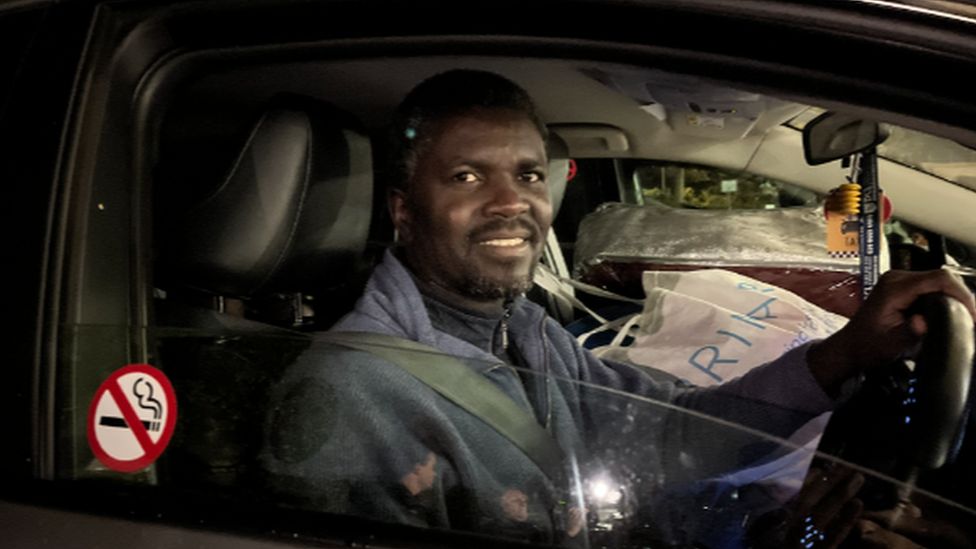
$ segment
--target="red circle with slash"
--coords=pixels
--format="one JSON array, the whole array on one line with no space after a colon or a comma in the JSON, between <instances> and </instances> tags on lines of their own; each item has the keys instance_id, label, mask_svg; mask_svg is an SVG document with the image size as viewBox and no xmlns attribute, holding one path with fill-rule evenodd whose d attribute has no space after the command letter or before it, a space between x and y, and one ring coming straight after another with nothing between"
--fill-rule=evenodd
<instances>
[{"instance_id":1,"label":"red circle with slash","mask_svg":"<svg viewBox=\"0 0 976 549\"><path fill-rule=\"evenodd\" d=\"M122 472L134 472L148 467L162 454L171 439L175 426L177 411L175 393L169 380L161 371L147 364L134 364L123 367L111 374L98 388L90 405L87 424L87 430L89 445L98 460L112 470Z\"/></svg>"}]
</instances>

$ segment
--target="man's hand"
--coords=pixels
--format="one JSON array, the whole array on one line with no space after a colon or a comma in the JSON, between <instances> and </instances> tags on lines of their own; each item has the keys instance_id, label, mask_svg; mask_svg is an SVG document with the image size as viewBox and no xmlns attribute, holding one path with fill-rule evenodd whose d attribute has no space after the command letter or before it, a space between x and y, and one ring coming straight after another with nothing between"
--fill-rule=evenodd
<instances>
[{"instance_id":1,"label":"man's hand","mask_svg":"<svg viewBox=\"0 0 976 549\"><path fill-rule=\"evenodd\" d=\"M842 466L834 466L830 470L815 466L810 469L800 492L787 506L760 518L749 531L750 546L759 548L796 549L816 548L821 549L835 549L847 538L862 512L863 504L856 496L865 480L861 474Z\"/></svg>"},{"instance_id":2,"label":"man's hand","mask_svg":"<svg viewBox=\"0 0 976 549\"><path fill-rule=\"evenodd\" d=\"M943 269L925 272L891 271L882 276L867 300L844 328L811 349L807 356L811 372L828 394L835 395L844 381L863 371L888 364L918 343L919 339L927 330L922 316L909 314L909 309L919 296L931 293L942 293L959 300L976 320L976 306L973 295L958 276Z\"/></svg>"}]
</instances>

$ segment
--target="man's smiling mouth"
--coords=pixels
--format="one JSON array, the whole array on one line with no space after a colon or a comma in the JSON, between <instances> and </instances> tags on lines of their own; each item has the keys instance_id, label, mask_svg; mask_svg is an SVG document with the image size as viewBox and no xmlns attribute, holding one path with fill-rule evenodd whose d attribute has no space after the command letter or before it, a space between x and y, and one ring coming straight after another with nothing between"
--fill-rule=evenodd
<instances>
[{"instance_id":1,"label":"man's smiling mouth","mask_svg":"<svg viewBox=\"0 0 976 549\"><path fill-rule=\"evenodd\" d=\"M491 255L500 255L504 257L510 257L521 256L534 248L539 241L539 230L532 220L521 218L504 220L498 219L491 220L469 234L470 243L487 252L495 252Z\"/></svg>"},{"instance_id":2,"label":"man's smiling mouth","mask_svg":"<svg viewBox=\"0 0 976 549\"><path fill-rule=\"evenodd\" d=\"M517 247L527 242L526 238L517 237L513 238L505 238L486 240L477 243L480 245L496 247Z\"/></svg>"}]
</instances>

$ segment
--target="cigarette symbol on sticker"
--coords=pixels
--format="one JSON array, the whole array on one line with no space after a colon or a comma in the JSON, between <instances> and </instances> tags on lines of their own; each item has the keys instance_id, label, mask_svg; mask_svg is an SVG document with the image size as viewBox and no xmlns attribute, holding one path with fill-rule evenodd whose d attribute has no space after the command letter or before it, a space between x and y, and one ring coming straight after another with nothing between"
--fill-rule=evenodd
<instances>
[{"instance_id":1,"label":"cigarette symbol on sticker","mask_svg":"<svg viewBox=\"0 0 976 549\"><path fill-rule=\"evenodd\" d=\"M147 431L157 432L161 427L160 419L164 408L158 399L154 398L153 386L141 376L135 382L132 389L133 395L137 397L139 407L145 410L149 410L153 412L153 421L140 420ZM115 416L102 416L99 420L99 425L110 427L127 428L128 426L124 418ZM141 385L144 389L140 390Z\"/></svg>"},{"instance_id":2,"label":"cigarette symbol on sticker","mask_svg":"<svg viewBox=\"0 0 976 549\"><path fill-rule=\"evenodd\" d=\"M99 425L108 427L129 428L124 418L115 416L102 416L99 420ZM150 421L142 420L140 421L146 430L155 432L159 430L160 426L158 421Z\"/></svg>"}]
</instances>

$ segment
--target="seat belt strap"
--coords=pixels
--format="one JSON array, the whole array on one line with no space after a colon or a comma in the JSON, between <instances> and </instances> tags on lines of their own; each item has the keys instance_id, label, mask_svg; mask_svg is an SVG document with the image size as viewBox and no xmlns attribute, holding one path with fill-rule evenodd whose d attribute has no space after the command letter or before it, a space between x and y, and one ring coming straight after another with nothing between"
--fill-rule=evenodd
<instances>
[{"instance_id":1,"label":"seat belt strap","mask_svg":"<svg viewBox=\"0 0 976 549\"><path fill-rule=\"evenodd\" d=\"M531 414L522 408L510 397L490 381L468 367L459 360L433 347L403 338L386 334L363 332L327 332L317 335L317 339L333 344L362 351L383 359L404 370L441 395L490 426L510 441L535 463L549 478L555 480L561 476L563 452L556 442Z\"/></svg>"}]
</instances>

